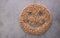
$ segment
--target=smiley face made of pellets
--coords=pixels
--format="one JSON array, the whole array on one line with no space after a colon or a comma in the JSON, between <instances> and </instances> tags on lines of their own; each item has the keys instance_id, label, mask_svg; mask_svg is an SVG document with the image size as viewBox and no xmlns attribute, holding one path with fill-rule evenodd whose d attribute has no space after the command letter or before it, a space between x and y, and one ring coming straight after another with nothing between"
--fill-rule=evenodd
<instances>
[{"instance_id":1,"label":"smiley face made of pellets","mask_svg":"<svg viewBox=\"0 0 60 38\"><path fill-rule=\"evenodd\" d=\"M26 33L34 35L40 35L44 33L44 32L48 30L51 25L50 26L51 22L51 18L50 13L47 8L43 5L39 4L31 4L29 5L23 10L21 15L19 17L19 21L21 25L21 26Z\"/></svg>"}]
</instances>

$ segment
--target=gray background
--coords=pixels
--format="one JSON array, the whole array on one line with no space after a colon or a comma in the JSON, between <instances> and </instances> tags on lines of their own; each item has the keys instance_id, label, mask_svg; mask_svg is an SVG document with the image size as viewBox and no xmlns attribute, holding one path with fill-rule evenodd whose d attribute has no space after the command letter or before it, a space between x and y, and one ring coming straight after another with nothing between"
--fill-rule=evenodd
<instances>
[{"instance_id":1,"label":"gray background","mask_svg":"<svg viewBox=\"0 0 60 38\"><path fill-rule=\"evenodd\" d=\"M0 0L0 38L60 38L60 0L34 0L36 1L32 0ZM18 21L18 17L21 12L21 11L24 7L25 6L30 3L33 3L31 2L37 3L41 3L45 5L46 7L47 5L47 7L50 11L52 13L50 13L52 17L52 24L50 25L52 25L48 31L44 34L40 36L41 35L37 36L33 36L25 33L21 28Z\"/></svg>"}]
</instances>

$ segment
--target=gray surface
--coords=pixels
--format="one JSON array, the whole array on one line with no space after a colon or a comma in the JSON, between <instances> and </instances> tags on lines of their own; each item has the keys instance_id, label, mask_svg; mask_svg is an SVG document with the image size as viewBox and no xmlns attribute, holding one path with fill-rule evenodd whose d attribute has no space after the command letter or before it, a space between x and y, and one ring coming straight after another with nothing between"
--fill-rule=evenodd
<instances>
[{"instance_id":1,"label":"gray surface","mask_svg":"<svg viewBox=\"0 0 60 38\"><path fill-rule=\"evenodd\" d=\"M0 38L60 38L60 0L37 0L39 1L35 0L36 1L32 0L0 0ZM21 12L21 11L24 7L25 6L33 1L37 3L41 3L47 6L50 11L51 11L52 19L52 25L50 29L44 34L40 36L34 36L27 34L23 31L19 25L18 18L18 17Z\"/></svg>"}]
</instances>

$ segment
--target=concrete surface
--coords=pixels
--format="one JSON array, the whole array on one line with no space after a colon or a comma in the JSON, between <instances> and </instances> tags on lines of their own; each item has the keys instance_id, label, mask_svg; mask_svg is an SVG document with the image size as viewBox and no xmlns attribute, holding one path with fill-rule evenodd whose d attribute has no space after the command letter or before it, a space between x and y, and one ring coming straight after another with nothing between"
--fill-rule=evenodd
<instances>
[{"instance_id":1,"label":"concrete surface","mask_svg":"<svg viewBox=\"0 0 60 38\"><path fill-rule=\"evenodd\" d=\"M32 0L0 0L0 38L60 38L60 0L34 0L36 1ZM41 3L48 7L48 9L49 9L51 13L50 13L52 17L52 24L50 25L52 25L48 31L44 34L40 36L41 35L37 36L33 36L25 33L21 28L18 21L18 17L21 12L21 11L24 7L25 6L30 3L33 3L31 2L37 3Z\"/></svg>"}]
</instances>

